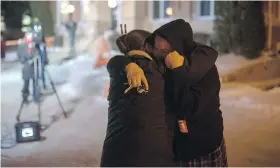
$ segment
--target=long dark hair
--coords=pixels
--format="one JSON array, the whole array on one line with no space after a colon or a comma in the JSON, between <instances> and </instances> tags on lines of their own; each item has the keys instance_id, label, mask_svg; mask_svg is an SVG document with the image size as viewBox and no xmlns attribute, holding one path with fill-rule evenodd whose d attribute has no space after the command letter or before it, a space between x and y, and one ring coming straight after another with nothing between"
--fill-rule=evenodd
<instances>
[{"instance_id":1,"label":"long dark hair","mask_svg":"<svg viewBox=\"0 0 280 168\"><path fill-rule=\"evenodd\" d=\"M128 46L130 50L142 50L143 46L145 43L147 37L151 35L151 33L147 31L143 30L133 30L129 32L124 39L125 42Z\"/></svg>"}]
</instances>

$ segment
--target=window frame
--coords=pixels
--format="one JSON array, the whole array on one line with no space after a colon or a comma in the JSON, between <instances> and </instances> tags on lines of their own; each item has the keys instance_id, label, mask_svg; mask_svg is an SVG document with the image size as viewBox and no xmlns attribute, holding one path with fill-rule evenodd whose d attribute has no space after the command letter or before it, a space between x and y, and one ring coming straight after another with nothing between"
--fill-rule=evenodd
<instances>
[{"instance_id":1,"label":"window frame","mask_svg":"<svg viewBox=\"0 0 280 168\"><path fill-rule=\"evenodd\" d=\"M166 0L159 0L159 7L160 5L159 14L159 18L154 18L153 13L154 15L154 8L153 4L154 6L154 1L148 1L149 5L149 17L151 21L160 21L158 22L165 21L170 21L172 20L172 16L174 15L172 15L169 17L164 17L164 1L168 1ZM171 6L172 0L168 0L170 3L170 8Z\"/></svg>"},{"instance_id":2,"label":"window frame","mask_svg":"<svg viewBox=\"0 0 280 168\"><path fill-rule=\"evenodd\" d=\"M203 0L199 0L195 2L197 2L196 9L197 7L197 14L198 18L197 16L198 19L207 20L214 20L215 18L215 2L214 0L210 0L210 15L206 16L201 16L201 12L200 8L201 10L200 4L201 6L201 2L203 2Z\"/></svg>"}]
</instances>

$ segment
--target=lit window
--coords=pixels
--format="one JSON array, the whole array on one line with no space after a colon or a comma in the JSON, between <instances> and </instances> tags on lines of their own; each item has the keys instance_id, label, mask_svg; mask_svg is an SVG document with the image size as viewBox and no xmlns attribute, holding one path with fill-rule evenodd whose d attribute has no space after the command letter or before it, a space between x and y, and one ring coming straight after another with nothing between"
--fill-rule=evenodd
<instances>
[{"instance_id":1,"label":"lit window","mask_svg":"<svg viewBox=\"0 0 280 168\"><path fill-rule=\"evenodd\" d=\"M170 18L172 14L172 9L170 5L170 0L157 0L159 1L154 1L150 2L152 3L152 18L156 20L159 19L163 19Z\"/></svg>"}]
</instances>

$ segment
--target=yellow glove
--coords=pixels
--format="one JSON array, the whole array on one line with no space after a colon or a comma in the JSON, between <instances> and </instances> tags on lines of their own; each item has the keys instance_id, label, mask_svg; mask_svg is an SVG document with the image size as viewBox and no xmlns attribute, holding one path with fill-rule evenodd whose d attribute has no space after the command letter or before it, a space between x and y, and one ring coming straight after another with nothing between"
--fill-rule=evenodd
<instances>
[{"instance_id":1,"label":"yellow glove","mask_svg":"<svg viewBox=\"0 0 280 168\"><path fill-rule=\"evenodd\" d=\"M142 69L135 63L130 63L125 67L127 74L128 84L134 88L141 87L143 82L143 84L145 89L147 90L149 89L148 82L146 78Z\"/></svg>"},{"instance_id":2,"label":"yellow glove","mask_svg":"<svg viewBox=\"0 0 280 168\"><path fill-rule=\"evenodd\" d=\"M165 63L168 68L170 69L174 69L183 65L184 63L184 57L180 55L177 51L172 51L174 52L169 53L165 59Z\"/></svg>"}]
</instances>

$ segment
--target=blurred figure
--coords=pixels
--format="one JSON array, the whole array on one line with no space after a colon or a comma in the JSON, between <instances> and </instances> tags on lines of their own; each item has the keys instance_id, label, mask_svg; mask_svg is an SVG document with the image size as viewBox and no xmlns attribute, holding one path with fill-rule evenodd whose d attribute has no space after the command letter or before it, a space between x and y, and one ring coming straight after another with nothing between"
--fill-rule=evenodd
<instances>
[{"instance_id":1,"label":"blurred figure","mask_svg":"<svg viewBox=\"0 0 280 168\"><path fill-rule=\"evenodd\" d=\"M116 56L111 59L108 64L107 67L110 77L110 87L108 99L109 101L107 133L105 138L101 160L101 166L104 167L122 167L126 166L133 167L146 167L144 166L157 167L171 167L176 165L172 158L172 133L168 128L165 119L165 111L163 90L164 82L162 76L162 69L160 70L155 57L147 53L148 44L144 45L146 37L150 35L150 33L143 30L135 30L128 33L124 38L124 49L119 48L127 55L125 56ZM142 87L134 88L129 87L125 72L124 66L120 61L125 57L131 60L142 68L150 82L150 88L148 92L144 89Z\"/></svg>"},{"instance_id":2,"label":"blurred figure","mask_svg":"<svg viewBox=\"0 0 280 168\"><path fill-rule=\"evenodd\" d=\"M42 79L43 88L46 89L46 86L44 72L45 65L48 63L45 40L42 25L39 19L37 18L33 18L31 22L29 24L26 30L23 40L19 40L19 44L17 49L17 53L20 60L23 65L22 72L22 77L24 81L24 83L22 91L23 101L28 103L28 97L30 93L29 90L29 83L31 79L33 83L33 93L35 99L35 92L34 63L34 59L39 53L40 59L38 60L41 60L40 65L41 65L38 70L40 73L41 81Z\"/></svg>"},{"instance_id":3,"label":"blurred figure","mask_svg":"<svg viewBox=\"0 0 280 168\"><path fill-rule=\"evenodd\" d=\"M43 26L39 19L38 18L34 18L33 23L33 30L34 36L33 34L34 41L33 39L34 43L35 41L36 47L39 51L41 58L42 64L48 64L48 60L49 61L47 56L46 43L44 32Z\"/></svg>"},{"instance_id":4,"label":"blurred figure","mask_svg":"<svg viewBox=\"0 0 280 168\"><path fill-rule=\"evenodd\" d=\"M6 49L6 44L4 36L4 34L1 30L1 59L5 59Z\"/></svg>"},{"instance_id":5,"label":"blurred figure","mask_svg":"<svg viewBox=\"0 0 280 168\"><path fill-rule=\"evenodd\" d=\"M70 55L73 51L74 53L76 52L75 49L75 44L76 34L77 24L73 19L73 14L71 13L70 12L68 20L65 24L65 26L68 32L69 39Z\"/></svg>"},{"instance_id":6,"label":"blurred figure","mask_svg":"<svg viewBox=\"0 0 280 168\"><path fill-rule=\"evenodd\" d=\"M43 88L46 89L45 76L44 72L45 70L45 65L47 65L49 60L48 59L47 55L46 44L43 27L42 28L42 24L38 18L34 18L33 23L33 41L35 42L35 46L38 51L39 51L41 63L41 71L40 69L41 74L40 75L42 80Z\"/></svg>"},{"instance_id":7,"label":"blurred figure","mask_svg":"<svg viewBox=\"0 0 280 168\"><path fill-rule=\"evenodd\" d=\"M28 97L30 93L29 90L29 84L31 79L33 83L33 93L35 93L35 89L34 68L33 58L34 54L34 47L32 39L32 32L33 32L31 27L29 27L27 31L26 30L24 38L23 40L19 40L20 45L19 43L17 50L17 53L23 66L22 67L22 76L23 82L22 97L24 102L27 103L28 103Z\"/></svg>"}]
</instances>

